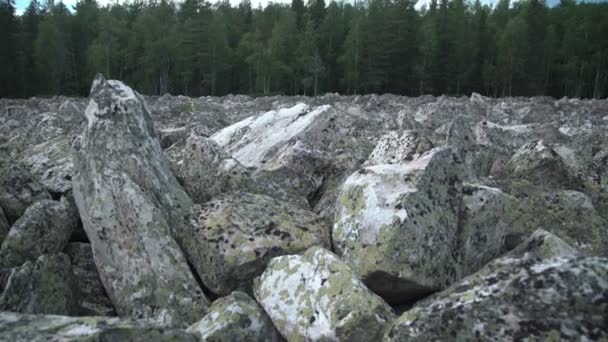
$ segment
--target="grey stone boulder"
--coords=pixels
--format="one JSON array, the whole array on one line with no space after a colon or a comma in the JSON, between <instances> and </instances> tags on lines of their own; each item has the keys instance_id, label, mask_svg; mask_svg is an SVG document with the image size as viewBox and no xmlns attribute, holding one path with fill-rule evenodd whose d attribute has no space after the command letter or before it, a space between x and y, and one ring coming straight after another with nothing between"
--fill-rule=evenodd
<instances>
[{"instance_id":1,"label":"grey stone boulder","mask_svg":"<svg viewBox=\"0 0 608 342\"><path fill-rule=\"evenodd\" d=\"M173 167L179 180L183 185L184 189L195 203L203 203L209 200L215 196L222 193L235 191L245 187L251 183L251 177L249 171L237 161L225 154L219 146L214 141L199 134L193 130L187 138L180 160L175 163Z\"/></svg>"},{"instance_id":2,"label":"grey stone boulder","mask_svg":"<svg viewBox=\"0 0 608 342\"><path fill-rule=\"evenodd\" d=\"M35 261L40 255L61 252L67 244L73 231L78 225L78 213L72 203L65 198L60 201L48 200L40 200L28 208L23 215L14 223L5 239L0 246L0 267L15 267L20 266L27 261Z\"/></svg>"},{"instance_id":3,"label":"grey stone boulder","mask_svg":"<svg viewBox=\"0 0 608 342\"><path fill-rule=\"evenodd\" d=\"M586 254L599 255L606 255L608 248L608 233L606 229L607 223L605 219L600 216L590 197L581 192L572 190L552 190L546 191L527 182L513 182L509 193L516 198L511 202L509 210L506 212L505 219L511 223L507 239L510 240L518 236L522 237L507 244L512 248L525 237L540 227L558 236L569 244Z\"/></svg>"},{"instance_id":4,"label":"grey stone boulder","mask_svg":"<svg viewBox=\"0 0 608 342\"><path fill-rule=\"evenodd\" d=\"M227 295L236 289L251 291L251 280L263 272L271 258L281 255L298 253L316 245L329 247L330 243L329 231L316 214L268 196L241 192L221 195L194 210L191 226L186 226L175 232L178 241L205 285L216 294Z\"/></svg>"},{"instance_id":5,"label":"grey stone boulder","mask_svg":"<svg viewBox=\"0 0 608 342\"><path fill-rule=\"evenodd\" d=\"M402 132L394 131L388 133L382 136L367 160L364 164L365 166L383 164L392 164L406 162L416 158L432 148L432 143L419 132L411 130L407 130Z\"/></svg>"},{"instance_id":6,"label":"grey stone boulder","mask_svg":"<svg viewBox=\"0 0 608 342\"><path fill-rule=\"evenodd\" d=\"M555 257L566 257L580 255L577 250L555 235L543 229L539 229L535 231L527 238L523 242L502 257L517 258L522 258L531 259L539 261L546 260Z\"/></svg>"},{"instance_id":7,"label":"grey stone boulder","mask_svg":"<svg viewBox=\"0 0 608 342\"><path fill-rule=\"evenodd\" d=\"M608 331L605 321L605 313L608 307L605 299L608 292L608 259L593 257L558 257L540 261L530 258L504 258L494 261L494 272L481 272L466 278L445 291L426 300L403 314L386 334L383 340L390 341L467 340L600 340L608 338Z\"/></svg>"},{"instance_id":8,"label":"grey stone boulder","mask_svg":"<svg viewBox=\"0 0 608 342\"><path fill-rule=\"evenodd\" d=\"M46 189L39 182L32 178L31 174L27 171L17 166L12 166L0 171L0 207L2 207L9 223L14 223L25 211L29 206L39 200L52 198Z\"/></svg>"},{"instance_id":9,"label":"grey stone boulder","mask_svg":"<svg viewBox=\"0 0 608 342\"><path fill-rule=\"evenodd\" d=\"M457 154L450 148L437 148L408 163L375 165L363 168L352 175L344 182L337 203L337 213L333 230L333 246L337 253L370 288L391 303L409 302L431 291L444 288L457 279L460 272L457 258L459 213L462 194L462 163Z\"/></svg>"},{"instance_id":10,"label":"grey stone boulder","mask_svg":"<svg viewBox=\"0 0 608 342\"><path fill-rule=\"evenodd\" d=\"M40 256L35 262L28 261L19 267L12 269L5 288L0 298L0 310L26 313L74 315L78 313L74 285L75 280L72 274L70 259L64 254L47 254Z\"/></svg>"},{"instance_id":11,"label":"grey stone boulder","mask_svg":"<svg viewBox=\"0 0 608 342\"><path fill-rule=\"evenodd\" d=\"M0 312L0 340L21 342L22 341L35 342L58 341L66 342L87 341L121 341L144 342L175 342L179 341L190 342L198 341L197 337L182 330L159 327L152 322L144 321L135 321L111 317L96 316L86 317L74 317L55 315L40 315L22 314L10 312Z\"/></svg>"},{"instance_id":12,"label":"grey stone boulder","mask_svg":"<svg viewBox=\"0 0 608 342\"><path fill-rule=\"evenodd\" d=\"M96 265L95 265L90 244L78 242L72 242L67 245L65 252L69 257L71 261L73 275L76 280L75 285L79 308L79 315L111 316L115 316L115 310L107 295L99 276Z\"/></svg>"},{"instance_id":13,"label":"grey stone boulder","mask_svg":"<svg viewBox=\"0 0 608 342\"><path fill-rule=\"evenodd\" d=\"M602 185L608 189L608 147L596 153L593 157L591 168L592 176L593 180L598 184Z\"/></svg>"},{"instance_id":14,"label":"grey stone boulder","mask_svg":"<svg viewBox=\"0 0 608 342\"><path fill-rule=\"evenodd\" d=\"M67 139L63 139L56 141L47 141L37 145L32 146L24 152L23 160L23 164L40 182L50 193L55 195L68 193L72 188L73 167L72 156L72 148Z\"/></svg>"},{"instance_id":15,"label":"grey stone boulder","mask_svg":"<svg viewBox=\"0 0 608 342\"><path fill-rule=\"evenodd\" d=\"M98 75L93 82L89 104L85 113L87 120L82 137L75 142L73 190L83 225L92 246L94 258L102 281L119 316L153 319L164 325L188 325L203 317L207 306L207 300L190 270L185 257L171 233L171 229L185 223L192 204L191 200L178 183L164 158L144 98L120 81L107 81Z\"/></svg>"},{"instance_id":16,"label":"grey stone boulder","mask_svg":"<svg viewBox=\"0 0 608 342\"><path fill-rule=\"evenodd\" d=\"M566 160L553 148L542 140L535 140L524 145L514 154L505 167L504 176L511 179L523 179L529 181L533 184L549 188L556 188L577 189L580 185L581 181L577 176L576 171L571 168Z\"/></svg>"},{"instance_id":17,"label":"grey stone boulder","mask_svg":"<svg viewBox=\"0 0 608 342\"><path fill-rule=\"evenodd\" d=\"M463 194L461 218L461 224L458 237L461 271L462 276L468 275L478 270L501 253L505 240L506 235L511 231L511 222L508 215L510 210L511 198L499 189L477 184L465 183L462 190Z\"/></svg>"},{"instance_id":18,"label":"grey stone boulder","mask_svg":"<svg viewBox=\"0 0 608 342\"><path fill-rule=\"evenodd\" d=\"M320 247L313 247L301 255L280 256L272 259L264 273L254 283L254 296L268 314L283 337L290 341L374 341L380 339L385 329L394 317L392 310L383 300L368 289L351 269L334 254Z\"/></svg>"},{"instance_id":19,"label":"grey stone boulder","mask_svg":"<svg viewBox=\"0 0 608 342\"><path fill-rule=\"evenodd\" d=\"M256 301L243 292L235 291L229 295L216 300L211 306L208 313L199 321L195 323L187 329L187 332L198 335L202 341L222 341L226 342L239 341L253 341L266 342L282 341L281 336L266 313L259 305Z\"/></svg>"}]
</instances>

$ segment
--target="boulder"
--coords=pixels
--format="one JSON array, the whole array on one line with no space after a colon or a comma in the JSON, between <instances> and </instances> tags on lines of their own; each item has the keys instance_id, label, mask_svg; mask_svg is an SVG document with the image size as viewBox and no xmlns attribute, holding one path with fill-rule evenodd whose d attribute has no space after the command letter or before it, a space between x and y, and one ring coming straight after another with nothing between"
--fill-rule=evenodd
<instances>
[{"instance_id":1,"label":"boulder","mask_svg":"<svg viewBox=\"0 0 608 342\"><path fill-rule=\"evenodd\" d=\"M114 316L115 310L107 295L99 276L94 260L90 244L78 242L72 242L67 245L65 252L69 257L71 261L74 278L78 281L74 284L77 291L77 296L80 314L85 315Z\"/></svg>"},{"instance_id":2,"label":"boulder","mask_svg":"<svg viewBox=\"0 0 608 342\"><path fill-rule=\"evenodd\" d=\"M390 307L363 284L352 270L335 255L320 247L313 247L301 255L280 256L271 260L266 271L254 282L254 296L268 314L283 337L291 341L316 341L320 340L353 341L372 341L380 339L386 326L392 321L394 315Z\"/></svg>"},{"instance_id":3,"label":"boulder","mask_svg":"<svg viewBox=\"0 0 608 342\"><path fill-rule=\"evenodd\" d=\"M108 81L97 75L91 89L90 101L85 113L87 121L82 138L75 142L73 190L75 199L85 230L93 248L93 255L102 281L119 316L156 319L162 325L182 325L191 324L202 317L208 304L207 300L195 279L179 246L172 236L171 229L187 223L186 219L193 203L178 183L164 158L144 99L130 88L119 81Z\"/></svg>"},{"instance_id":4,"label":"boulder","mask_svg":"<svg viewBox=\"0 0 608 342\"><path fill-rule=\"evenodd\" d=\"M186 332L182 330L159 327L150 322L144 321L134 321L111 317L96 316L92 317L73 317L54 315L33 315L8 312L0 312L0 339L8 341L32 341L36 342L53 341L64 341L68 342L85 341L121 341L144 342L173 342L177 341L192 342L198 341L195 335Z\"/></svg>"},{"instance_id":5,"label":"boulder","mask_svg":"<svg viewBox=\"0 0 608 342\"><path fill-rule=\"evenodd\" d=\"M51 194L55 195L68 193L72 188L73 167L72 156L72 147L66 138L58 141L47 141L31 147L24 151L23 164L40 182Z\"/></svg>"},{"instance_id":6,"label":"boulder","mask_svg":"<svg viewBox=\"0 0 608 342\"><path fill-rule=\"evenodd\" d=\"M67 244L73 231L78 225L78 214L74 205L64 198L60 201L46 200L40 200L28 208L23 215L14 223L5 239L0 246L0 267L15 267L20 266L27 261L35 261L40 255L61 252Z\"/></svg>"},{"instance_id":7,"label":"boulder","mask_svg":"<svg viewBox=\"0 0 608 342\"><path fill-rule=\"evenodd\" d=\"M0 298L0 310L26 313L74 315L78 313L75 299L74 282L69 258L64 254L47 254L40 256L35 262L27 261L22 266L12 269L5 288Z\"/></svg>"},{"instance_id":8,"label":"boulder","mask_svg":"<svg viewBox=\"0 0 608 342\"><path fill-rule=\"evenodd\" d=\"M180 160L175 164L174 168L176 175L183 185L184 189L196 203L203 203L209 200L215 196L222 193L235 191L245 187L251 182L251 177L247 169L234 159L225 154L217 144L212 140L202 136L193 131L188 137Z\"/></svg>"},{"instance_id":9,"label":"boulder","mask_svg":"<svg viewBox=\"0 0 608 342\"><path fill-rule=\"evenodd\" d=\"M26 209L32 204L39 200L46 199L52 199L47 190L38 182L32 178L31 174L25 170L17 166L13 166L1 171L0 177L0 204L9 223L14 223L18 218L22 216Z\"/></svg>"},{"instance_id":10,"label":"boulder","mask_svg":"<svg viewBox=\"0 0 608 342\"><path fill-rule=\"evenodd\" d=\"M269 196L245 193L222 194L194 210L192 225L176 232L177 239L205 285L216 294L226 295L237 289L250 291L252 279L262 273L271 258L281 255L298 253L316 245L329 247L330 243L329 231L315 214Z\"/></svg>"},{"instance_id":11,"label":"boulder","mask_svg":"<svg viewBox=\"0 0 608 342\"><path fill-rule=\"evenodd\" d=\"M564 159L560 156L556 150L549 146L541 140L537 140L526 144L519 149L517 151L505 166L505 177L512 179L523 179L540 186L551 188L561 188L574 189L578 188L580 181L576 176L576 174Z\"/></svg>"},{"instance_id":12,"label":"boulder","mask_svg":"<svg viewBox=\"0 0 608 342\"><path fill-rule=\"evenodd\" d=\"M540 261L532 259L505 258L494 261L494 272L481 272L464 279L450 288L416 306L402 315L385 335L383 340L390 341L467 340L600 340L608 337L608 331L605 321L605 313L608 308L605 297L608 292L608 259L592 257L558 257Z\"/></svg>"},{"instance_id":13,"label":"boulder","mask_svg":"<svg viewBox=\"0 0 608 342\"><path fill-rule=\"evenodd\" d=\"M394 131L384 135L380 139L364 165L393 164L406 162L416 158L432 148L432 143L421 134L416 131L411 130L407 130L402 132Z\"/></svg>"},{"instance_id":14,"label":"boulder","mask_svg":"<svg viewBox=\"0 0 608 342\"><path fill-rule=\"evenodd\" d=\"M460 272L457 257L457 237L461 200L462 162L451 148L437 148L408 163L375 165L363 168L352 175L344 182L337 204L337 213L333 231L333 246L342 259L361 277L370 288L391 303L408 302L428 293L445 287L457 279Z\"/></svg>"},{"instance_id":15,"label":"boulder","mask_svg":"<svg viewBox=\"0 0 608 342\"><path fill-rule=\"evenodd\" d=\"M532 233L529 237L516 247L503 256L503 257L532 259L538 261L547 260L554 257L566 257L579 255L579 252L557 236L543 229L538 229Z\"/></svg>"},{"instance_id":16,"label":"boulder","mask_svg":"<svg viewBox=\"0 0 608 342\"><path fill-rule=\"evenodd\" d=\"M608 147L594 154L592 161L591 169L593 180L598 184L602 185L608 189Z\"/></svg>"},{"instance_id":17,"label":"boulder","mask_svg":"<svg viewBox=\"0 0 608 342\"><path fill-rule=\"evenodd\" d=\"M227 342L238 341L257 341L261 342L266 341L270 342L281 341L281 337L279 333L268 316L256 301L243 292L235 291L229 295L215 301L211 306L208 313L199 321L195 323L187 329L187 332L198 335L202 341L223 341Z\"/></svg>"},{"instance_id":18,"label":"boulder","mask_svg":"<svg viewBox=\"0 0 608 342\"><path fill-rule=\"evenodd\" d=\"M462 275L468 275L478 270L501 253L507 233L511 230L511 223L508 216L511 198L499 189L478 184L464 183L463 188L463 194L460 230L458 236L461 269Z\"/></svg>"}]
</instances>

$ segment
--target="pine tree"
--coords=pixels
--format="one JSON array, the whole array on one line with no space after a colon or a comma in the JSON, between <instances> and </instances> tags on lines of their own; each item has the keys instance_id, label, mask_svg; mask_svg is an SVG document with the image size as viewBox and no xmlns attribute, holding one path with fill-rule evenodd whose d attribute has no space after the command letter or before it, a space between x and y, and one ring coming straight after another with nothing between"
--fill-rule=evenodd
<instances>
[{"instance_id":1,"label":"pine tree","mask_svg":"<svg viewBox=\"0 0 608 342\"><path fill-rule=\"evenodd\" d=\"M18 22L15 16L14 0L4 0L0 2L0 35L0 97L15 97L21 95L21 88L18 83L20 81L17 74L18 67L17 50L18 45L17 41L19 31Z\"/></svg>"}]
</instances>

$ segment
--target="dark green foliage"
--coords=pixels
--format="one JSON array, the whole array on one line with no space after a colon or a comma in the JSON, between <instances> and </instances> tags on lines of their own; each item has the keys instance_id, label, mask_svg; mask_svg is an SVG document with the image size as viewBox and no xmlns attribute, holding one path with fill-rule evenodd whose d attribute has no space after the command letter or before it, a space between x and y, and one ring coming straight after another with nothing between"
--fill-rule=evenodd
<instances>
[{"instance_id":1,"label":"dark green foliage","mask_svg":"<svg viewBox=\"0 0 608 342\"><path fill-rule=\"evenodd\" d=\"M490 96L607 97L608 88L608 3L577 3L573 0L561 0L556 7L549 8L544 0L499 1L492 7L465 0L434 0L416 10L416 0L375 0L348 2L321 0L294 0L288 5L270 3L265 7L252 8L249 0L232 7L228 1L212 4L204 0L147 0L101 7L95 0L81 0L69 10L62 2L46 1L43 5L34 0L20 17L15 14L14 0L0 0L0 97L27 97L37 95L86 95L93 75L100 72L111 78L121 79L147 94L223 95L228 93L306 95L336 92L348 94L363 93L391 93L414 96L427 93L456 95L477 92Z\"/></svg>"}]
</instances>

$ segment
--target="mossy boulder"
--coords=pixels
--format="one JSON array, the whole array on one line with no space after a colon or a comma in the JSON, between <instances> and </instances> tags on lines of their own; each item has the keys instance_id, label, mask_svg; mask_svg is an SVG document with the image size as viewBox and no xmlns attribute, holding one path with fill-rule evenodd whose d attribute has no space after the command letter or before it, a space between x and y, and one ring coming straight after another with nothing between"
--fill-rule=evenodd
<instances>
[{"instance_id":1,"label":"mossy boulder","mask_svg":"<svg viewBox=\"0 0 608 342\"><path fill-rule=\"evenodd\" d=\"M175 231L176 236L188 258L207 287L216 294L226 295L237 289L251 291L251 280L263 272L270 259L279 255L299 253L314 245L329 247L330 243L329 231L318 216L311 212L265 195L240 192L221 195L195 209L191 225Z\"/></svg>"},{"instance_id":2,"label":"mossy boulder","mask_svg":"<svg viewBox=\"0 0 608 342\"><path fill-rule=\"evenodd\" d=\"M395 318L392 310L383 300L368 289L351 269L334 254L320 247L313 247L301 255L280 256L272 259L264 273L254 282L254 296L268 314L283 337L290 341L316 341L320 340L353 341L375 341L380 339L386 326Z\"/></svg>"},{"instance_id":3,"label":"mossy boulder","mask_svg":"<svg viewBox=\"0 0 608 342\"><path fill-rule=\"evenodd\" d=\"M8 233L10 228L8 221L5 216L2 208L0 206L0 244L1 244Z\"/></svg>"},{"instance_id":4,"label":"mossy boulder","mask_svg":"<svg viewBox=\"0 0 608 342\"><path fill-rule=\"evenodd\" d=\"M38 200L47 199L52 199L49 193L44 186L34 179L28 171L16 166L12 166L5 169L0 170L0 204L9 223L14 223L20 217L21 217L27 208Z\"/></svg>"},{"instance_id":5,"label":"mossy boulder","mask_svg":"<svg viewBox=\"0 0 608 342\"><path fill-rule=\"evenodd\" d=\"M229 295L215 301L211 306L208 313L199 321L190 326L187 330L190 333L198 335L203 341L216 341L220 342L245 341L273 342L282 340L281 336L266 313L258 304L258 303L246 294L242 292L235 291Z\"/></svg>"},{"instance_id":6,"label":"mossy boulder","mask_svg":"<svg viewBox=\"0 0 608 342\"><path fill-rule=\"evenodd\" d=\"M375 165L363 168L352 175L344 182L337 203L337 213L333 231L333 244L337 253L370 288L391 303L399 303L411 301L429 292L443 288L455 281L460 273L457 255L459 214L462 195L462 163L457 154L450 148L437 148L408 163Z\"/></svg>"},{"instance_id":7,"label":"mossy boulder","mask_svg":"<svg viewBox=\"0 0 608 342\"><path fill-rule=\"evenodd\" d=\"M41 256L34 262L28 261L19 267L12 269L5 288L0 298L0 309L6 311L12 311L25 313L74 315L78 313L76 300L75 283L72 272L70 261L66 254L46 254Z\"/></svg>"},{"instance_id":8,"label":"mossy boulder","mask_svg":"<svg viewBox=\"0 0 608 342\"><path fill-rule=\"evenodd\" d=\"M608 288L608 259L593 257L571 257L552 258L541 261L531 258L503 258L495 261L491 272L485 270L464 279L443 292L424 301L402 315L384 337L384 341L472 340L600 340L608 338L608 329L605 323L605 313L608 308L605 298Z\"/></svg>"},{"instance_id":9,"label":"mossy boulder","mask_svg":"<svg viewBox=\"0 0 608 342\"><path fill-rule=\"evenodd\" d=\"M88 106L85 112L87 120L83 134L75 142L73 191L84 228L92 246L94 258L102 281L119 316L156 319L162 325L188 326L204 315L208 302L188 266L186 258L171 233L171 228L186 223L186 216L190 213L192 202L175 178L163 156L161 148L153 128L153 123L143 97L121 82L112 80L107 81L99 74L93 82Z\"/></svg>"},{"instance_id":10,"label":"mossy boulder","mask_svg":"<svg viewBox=\"0 0 608 342\"><path fill-rule=\"evenodd\" d=\"M46 200L40 200L28 208L23 215L13 225L0 247L0 267L15 267L20 266L27 261L34 261L43 254L62 252L67 243L73 231L78 225L78 213L72 203L65 198L60 201Z\"/></svg>"},{"instance_id":11,"label":"mossy boulder","mask_svg":"<svg viewBox=\"0 0 608 342\"><path fill-rule=\"evenodd\" d=\"M397 131L393 131L386 134L381 137L369 157L364 164L365 165L392 164L406 162L416 158L432 148L432 144L423 134L413 130L406 130L401 132Z\"/></svg>"},{"instance_id":12,"label":"mossy boulder","mask_svg":"<svg viewBox=\"0 0 608 342\"><path fill-rule=\"evenodd\" d=\"M197 337L182 330L159 327L148 321L136 321L110 317L97 316L85 317L73 317L54 315L33 315L8 312L0 312L0 339L8 341L21 341L44 342L48 341L85 342L120 341L145 342L194 342L199 341Z\"/></svg>"}]
</instances>

